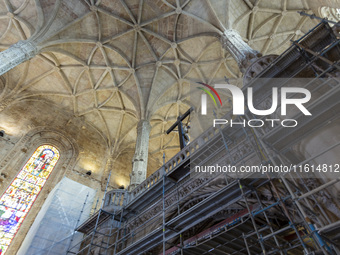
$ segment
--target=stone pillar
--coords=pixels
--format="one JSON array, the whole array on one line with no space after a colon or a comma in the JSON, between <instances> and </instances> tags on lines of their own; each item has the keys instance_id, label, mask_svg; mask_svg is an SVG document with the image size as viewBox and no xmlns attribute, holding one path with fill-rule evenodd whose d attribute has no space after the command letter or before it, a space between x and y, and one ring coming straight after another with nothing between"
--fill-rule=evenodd
<instances>
[{"instance_id":1,"label":"stone pillar","mask_svg":"<svg viewBox=\"0 0 340 255\"><path fill-rule=\"evenodd\" d=\"M147 171L148 156L149 138L151 127L150 122L146 120L142 120L138 123L137 130L137 138L134 157L133 158L133 163L132 161L133 167L132 172L130 178L130 190L134 189L135 187L141 183L146 179Z\"/></svg>"},{"instance_id":2,"label":"stone pillar","mask_svg":"<svg viewBox=\"0 0 340 255\"><path fill-rule=\"evenodd\" d=\"M0 75L1 75L7 72L16 66L32 58L36 55L38 51L36 46L33 42L29 41L19 41L6 50L2 52L0 52Z\"/></svg>"},{"instance_id":3,"label":"stone pillar","mask_svg":"<svg viewBox=\"0 0 340 255\"><path fill-rule=\"evenodd\" d=\"M255 60L262 55L257 51L251 48L248 44L244 42L242 38L236 30L230 29L226 29L221 37L221 39L222 47L229 52L236 61L242 73L244 73L247 68L251 65L254 60Z\"/></svg>"},{"instance_id":4,"label":"stone pillar","mask_svg":"<svg viewBox=\"0 0 340 255\"><path fill-rule=\"evenodd\" d=\"M108 159L107 160L105 167L104 172L102 176L101 183L101 190L104 191L105 191L106 186L108 177L109 177L110 173L113 169L114 160L111 155L110 155Z\"/></svg>"}]
</instances>

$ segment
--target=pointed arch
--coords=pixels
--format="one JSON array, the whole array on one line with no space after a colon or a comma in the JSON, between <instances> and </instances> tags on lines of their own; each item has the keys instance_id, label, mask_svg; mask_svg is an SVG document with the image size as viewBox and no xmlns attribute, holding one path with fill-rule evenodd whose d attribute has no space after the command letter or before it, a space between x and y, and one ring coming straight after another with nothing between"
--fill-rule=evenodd
<instances>
[{"instance_id":1,"label":"pointed arch","mask_svg":"<svg viewBox=\"0 0 340 255\"><path fill-rule=\"evenodd\" d=\"M32 206L39 195L51 173L54 169L60 157L59 151L56 147L49 145L42 145L37 148L33 154L25 164L1 197L0 200L0 254L4 255Z\"/></svg>"}]
</instances>

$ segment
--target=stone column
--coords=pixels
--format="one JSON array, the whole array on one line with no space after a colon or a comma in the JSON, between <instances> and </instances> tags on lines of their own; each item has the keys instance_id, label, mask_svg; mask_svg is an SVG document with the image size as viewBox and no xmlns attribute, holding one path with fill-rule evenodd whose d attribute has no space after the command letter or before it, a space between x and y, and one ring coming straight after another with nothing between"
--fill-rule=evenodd
<instances>
[{"instance_id":1,"label":"stone column","mask_svg":"<svg viewBox=\"0 0 340 255\"><path fill-rule=\"evenodd\" d=\"M108 159L107 160L105 167L104 172L102 176L101 183L101 190L104 191L105 191L106 186L108 177L109 177L110 173L113 169L114 160L111 155L110 155Z\"/></svg>"},{"instance_id":2,"label":"stone column","mask_svg":"<svg viewBox=\"0 0 340 255\"><path fill-rule=\"evenodd\" d=\"M257 51L253 49L245 42L244 42L242 38L236 30L230 29L226 29L221 37L221 39L222 47L229 52L236 61L242 73L244 73L247 68L251 65L254 60L255 60L262 55Z\"/></svg>"},{"instance_id":3,"label":"stone column","mask_svg":"<svg viewBox=\"0 0 340 255\"><path fill-rule=\"evenodd\" d=\"M147 171L148 156L149 138L151 127L150 122L146 120L142 120L138 123L137 130L137 138L134 157L133 158L133 163L132 161L133 167L132 172L130 178L130 190L134 189L135 187L141 183L146 179Z\"/></svg>"},{"instance_id":4,"label":"stone column","mask_svg":"<svg viewBox=\"0 0 340 255\"><path fill-rule=\"evenodd\" d=\"M28 41L19 41L6 50L2 52L0 52L0 75L1 75L7 72L16 66L32 58L36 55L38 51L36 46L34 42Z\"/></svg>"}]
</instances>

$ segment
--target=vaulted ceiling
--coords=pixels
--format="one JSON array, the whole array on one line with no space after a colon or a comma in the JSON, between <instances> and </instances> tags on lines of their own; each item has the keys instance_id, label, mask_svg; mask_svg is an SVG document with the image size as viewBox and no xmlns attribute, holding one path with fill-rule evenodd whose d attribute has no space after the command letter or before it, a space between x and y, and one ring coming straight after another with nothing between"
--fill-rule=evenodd
<instances>
[{"instance_id":1,"label":"vaulted ceiling","mask_svg":"<svg viewBox=\"0 0 340 255\"><path fill-rule=\"evenodd\" d=\"M226 77L233 79L241 76L236 63L227 52L223 50L217 37L223 30L231 28L236 29L250 46L263 54L280 54L290 45L290 41L298 38L314 26L316 21L300 15L296 12L302 10L312 13L306 0L98 0L0 0L0 50L4 50L18 41L30 38L39 46L40 54L4 75L6 82L1 95L2 100L8 99L11 103L1 116L3 120L0 125L4 128L11 126L15 136L33 126L52 125L63 128L65 124L56 117L43 117L57 112L79 123L81 129L93 134L97 145L86 144L84 150L93 151L93 158L101 156L95 146L104 146L113 157L117 158L115 171L127 180L131 169L131 160L133 155L136 137L136 125L140 119L150 119L152 126L149 151L149 174L154 171L161 165L163 152L169 158L179 151L177 133L166 135L165 132L180 114L186 111L190 105L190 86L196 82L205 82L211 84L221 81ZM14 113L25 114L25 118L16 118L16 129L5 121Z\"/></svg>"}]
</instances>

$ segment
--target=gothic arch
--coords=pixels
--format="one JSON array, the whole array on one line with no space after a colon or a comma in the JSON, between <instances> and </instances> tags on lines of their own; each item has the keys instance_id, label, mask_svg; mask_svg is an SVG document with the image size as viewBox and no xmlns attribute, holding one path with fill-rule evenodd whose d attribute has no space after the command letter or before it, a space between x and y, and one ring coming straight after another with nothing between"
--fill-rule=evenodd
<instances>
[{"instance_id":1,"label":"gothic arch","mask_svg":"<svg viewBox=\"0 0 340 255\"><path fill-rule=\"evenodd\" d=\"M76 142L62 131L44 127L38 127L33 129L20 139L20 141L9 151L4 159L0 163L0 173L5 178L1 184L0 192L3 194L12 181L17 175L24 165L33 154L38 147L42 145L51 145L57 148L60 154L60 158L41 192L37 198L11 244L7 252L11 253L18 249L25 237L28 231L45 200L50 192L63 177L67 172L72 171L77 161L79 150Z\"/></svg>"}]
</instances>

